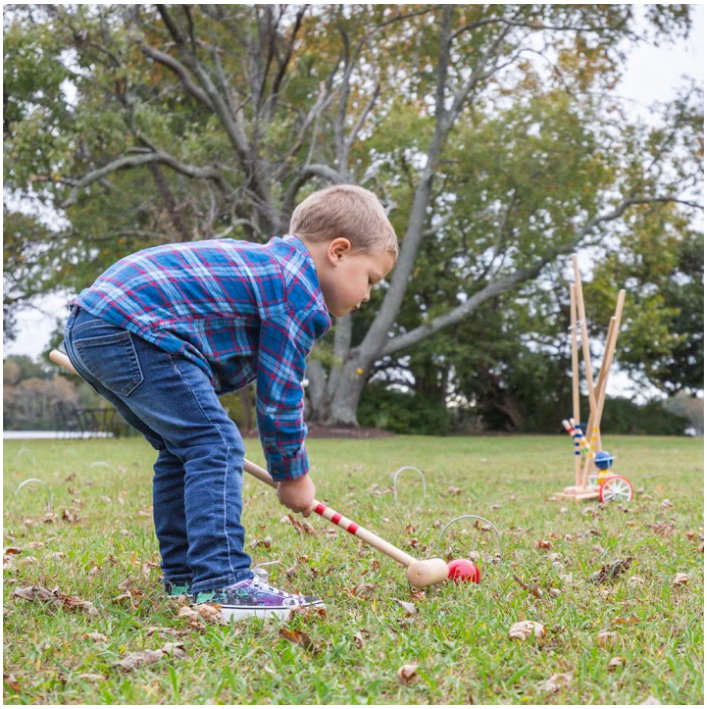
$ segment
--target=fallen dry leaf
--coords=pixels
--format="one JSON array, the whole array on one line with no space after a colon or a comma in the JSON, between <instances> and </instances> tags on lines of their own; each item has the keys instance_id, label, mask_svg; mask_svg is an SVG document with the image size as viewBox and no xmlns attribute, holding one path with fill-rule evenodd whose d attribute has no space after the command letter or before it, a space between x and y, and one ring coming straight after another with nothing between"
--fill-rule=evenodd
<instances>
[{"instance_id":1,"label":"fallen dry leaf","mask_svg":"<svg viewBox=\"0 0 707 709\"><path fill-rule=\"evenodd\" d=\"M669 522L663 521L657 523L646 525L651 529L658 535L667 538L671 536L675 533L676 529L675 525Z\"/></svg>"},{"instance_id":2,"label":"fallen dry leaf","mask_svg":"<svg viewBox=\"0 0 707 709\"><path fill-rule=\"evenodd\" d=\"M590 578L591 581L595 583L601 583L615 579L628 569L633 560L632 556L624 560L617 560L609 564L602 567L599 571L594 573Z\"/></svg>"},{"instance_id":3,"label":"fallen dry leaf","mask_svg":"<svg viewBox=\"0 0 707 709\"><path fill-rule=\"evenodd\" d=\"M366 642L363 634L360 630L354 634L353 638L353 642L355 646L359 649L364 649Z\"/></svg>"},{"instance_id":4,"label":"fallen dry leaf","mask_svg":"<svg viewBox=\"0 0 707 709\"><path fill-rule=\"evenodd\" d=\"M537 540L535 546L540 549L552 549L553 546L551 541L543 540Z\"/></svg>"},{"instance_id":5,"label":"fallen dry leaf","mask_svg":"<svg viewBox=\"0 0 707 709\"><path fill-rule=\"evenodd\" d=\"M687 585L689 582L689 576L684 573L676 573L671 582L673 586L678 587Z\"/></svg>"},{"instance_id":6,"label":"fallen dry leaf","mask_svg":"<svg viewBox=\"0 0 707 709\"><path fill-rule=\"evenodd\" d=\"M251 542L250 545L253 549L261 546L269 549L272 545L273 541L270 536L266 536L264 539L260 540L256 539Z\"/></svg>"},{"instance_id":7,"label":"fallen dry leaf","mask_svg":"<svg viewBox=\"0 0 707 709\"><path fill-rule=\"evenodd\" d=\"M403 608L406 614L406 617L410 617L415 615L419 612L416 607L413 603L403 601L395 599Z\"/></svg>"},{"instance_id":8,"label":"fallen dry leaf","mask_svg":"<svg viewBox=\"0 0 707 709\"><path fill-rule=\"evenodd\" d=\"M532 636L539 638L543 637L546 633L545 626L534 621L525 620L516 623L511 626L509 633L509 638L513 639L526 640Z\"/></svg>"},{"instance_id":9,"label":"fallen dry leaf","mask_svg":"<svg viewBox=\"0 0 707 709\"><path fill-rule=\"evenodd\" d=\"M601 647L606 647L615 643L618 639L618 635L616 632L608 631L600 631L597 635L597 644Z\"/></svg>"},{"instance_id":10,"label":"fallen dry leaf","mask_svg":"<svg viewBox=\"0 0 707 709\"><path fill-rule=\"evenodd\" d=\"M20 692L22 688L13 675L5 672L3 672L3 681L4 685L10 689L15 692Z\"/></svg>"},{"instance_id":11,"label":"fallen dry leaf","mask_svg":"<svg viewBox=\"0 0 707 709\"><path fill-rule=\"evenodd\" d=\"M672 502L668 499L665 499L661 501L661 506L667 509L673 508L674 506Z\"/></svg>"},{"instance_id":12,"label":"fallen dry leaf","mask_svg":"<svg viewBox=\"0 0 707 709\"><path fill-rule=\"evenodd\" d=\"M632 614L630 617L624 618L619 617L615 618L611 621L612 625L624 625L633 624L641 622L640 618L636 614Z\"/></svg>"},{"instance_id":13,"label":"fallen dry leaf","mask_svg":"<svg viewBox=\"0 0 707 709\"><path fill-rule=\"evenodd\" d=\"M183 637L190 634L191 630L177 630L173 628L157 626L151 626L145 629L146 636L150 636L162 633L178 638Z\"/></svg>"},{"instance_id":14,"label":"fallen dry leaf","mask_svg":"<svg viewBox=\"0 0 707 709\"><path fill-rule=\"evenodd\" d=\"M557 673L559 674L554 674L546 681L541 686L541 691L553 694L558 692L563 687L568 687L572 679L572 673Z\"/></svg>"},{"instance_id":15,"label":"fallen dry leaf","mask_svg":"<svg viewBox=\"0 0 707 709\"><path fill-rule=\"evenodd\" d=\"M131 671L140 666L152 664L167 656L182 658L186 657L186 653L183 643L169 643L162 648L155 650L149 650L131 653L127 655L112 665L112 667L126 671Z\"/></svg>"},{"instance_id":16,"label":"fallen dry leaf","mask_svg":"<svg viewBox=\"0 0 707 709\"><path fill-rule=\"evenodd\" d=\"M280 636L295 644L297 644L303 647L305 651L317 653L317 648L315 644L307 634L301 631L294 629L294 630L287 628L281 628L279 632Z\"/></svg>"},{"instance_id":17,"label":"fallen dry leaf","mask_svg":"<svg viewBox=\"0 0 707 709\"><path fill-rule=\"evenodd\" d=\"M61 593L57 588L50 590L43 587L35 586L14 589L14 595L29 601L41 601L50 602L61 606L66 610L84 610L92 615L99 614L92 602L87 601Z\"/></svg>"},{"instance_id":18,"label":"fallen dry leaf","mask_svg":"<svg viewBox=\"0 0 707 709\"><path fill-rule=\"evenodd\" d=\"M513 574L513 578L522 588L530 593L535 597L539 599L543 597L542 590L535 584L529 585L522 581L517 575Z\"/></svg>"},{"instance_id":19,"label":"fallen dry leaf","mask_svg":"<svg viewBox=\"0 0 707 709\"><path fill-rule=\"evenodd\" d=\"M19 554L23 551L22 548L9 546L11 547L8 547L4 548L3 552L3 556L8 555L14 555Z\"/></svg>"},{"instance_id":20,"label":"fallen dry leaf","mask_svg":"<svg viewBox=\"0 0 707 709\"><path fill-rule=\"evenodd\" d=\"M108 640L107 636L97 632L93 632L89 633L85 633L82 637L84 639L91 640L99 642L107 642Z\"/></svg>"},{"instance_id":21,"label":"fallen dry leaf","mask_svg":"<svg viewBox=\"0 0 707 709\"><path fill-rule=\"evenodd\" d=\"M365 599L371 599L373 596L376 589L376 585L372 583L363 583L355 587L349 594L353 597Z\"/></svg>"},{"instance_id":22,"label":"fallen dry leaf","mask_svg":"<svg viewBox=\"0 0 707 709\"><path fill-rule=\"evenodd\" d=\"M418 664L405 664L398 669L397 676L400 683L406 686L410 686L414 684L419 680L419 676L417 672Z\"/></svg>"},{"instance_id":23,"label":"fallen dry leaf","mask_svg":"<svg viewBox=\"0 0 707 709\"><path fill-rule=\"evenodd\" d=\"M74 512L65 508L62 513L62 519L67 522L76 524L80 521L80 517Z\"/></svg>"},{"instance_id":24,"label":"fallen dry leaf","mask_svg":"<svg viewBox=\"0 0 707 709\"><path fill-rule=\"evenodd\" d=\"M452 495L458 495L462 493L462 489L454 486L450 486L448 489L448 493ZM403 667L408 667L407 665Z\"/></svg>"},{"instance_id":25,"label":"fallen dry leaf","mask_svg":"<svg viewBox=\"0 0 707 709\"><path fill-rule=\"evenodd\" d=\"M615 657L610 660L608 666L608 670L613 671L625 664L625 660L620 657Z\"/></svg>"}]
</instances>

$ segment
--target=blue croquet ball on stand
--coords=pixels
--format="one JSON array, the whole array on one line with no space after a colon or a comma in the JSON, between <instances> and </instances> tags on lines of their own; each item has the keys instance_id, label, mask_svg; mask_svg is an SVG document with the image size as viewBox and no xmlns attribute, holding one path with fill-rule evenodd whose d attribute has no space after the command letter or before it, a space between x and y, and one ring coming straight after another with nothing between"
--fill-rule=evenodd
<instances>
[{"instance_id":1,"label":"blue croquet ball on stand","mask_svg":"<svg viewBox=\"0 0 707 709\"><path fill-rule=\"evenodd\" d=\"M613 462L614 458L609 452L605 451L600 451L596 456L594 461L597 468L601 470L606 470L610 469Z\"/></svg>"}]
</instances>

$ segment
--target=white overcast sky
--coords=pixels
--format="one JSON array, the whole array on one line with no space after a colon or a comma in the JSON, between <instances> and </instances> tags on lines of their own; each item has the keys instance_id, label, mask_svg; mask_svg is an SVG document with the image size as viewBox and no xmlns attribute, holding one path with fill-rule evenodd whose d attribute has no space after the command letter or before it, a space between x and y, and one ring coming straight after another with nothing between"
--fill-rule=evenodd
<instances>
[{"instance_id":1,"label":"white overcast sky","mask_svg":"<svg viewBox=\"0 0 707 709\"><path fill-rule=\"evenodd\" d=\"M699 80L704 85L704 7L698 4L694 9L692 30L688 39L672 47L661 47L645 46L633 50L629 56L624 79L616 91L623 97L647 106L656 101L668 101L674 96L679 86L684 85L684 76ZM19 330L17 340L4 348L4 356L12 354L23 354L36 357L46 348L57 319L66 319L65 297L51 296L36 300L37 309L27 309L18 318ZM633 388L629 379L618 371L610 381L608 394L629 394Z\"/></svg>"}]
</instances>

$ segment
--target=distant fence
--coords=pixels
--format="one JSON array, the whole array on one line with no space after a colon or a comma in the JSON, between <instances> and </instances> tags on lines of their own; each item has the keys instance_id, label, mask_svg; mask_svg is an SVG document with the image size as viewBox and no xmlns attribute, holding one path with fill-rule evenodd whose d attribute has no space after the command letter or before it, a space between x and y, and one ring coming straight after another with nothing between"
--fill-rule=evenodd
<instances>
[{"instance_id":1,"label":"distant fence","mask_svg":"<svg viewBox=\"0 0 707 709\"><path fill-rule=\"evenodd\" d=\"M58 418L57 427L58 437L87 437L106 436L119 437L129 435L132 431L131 427L125 422L115 409L109 408L92 408L78 407L57 401L56 408Z\"/></svg>"}]
</instances>

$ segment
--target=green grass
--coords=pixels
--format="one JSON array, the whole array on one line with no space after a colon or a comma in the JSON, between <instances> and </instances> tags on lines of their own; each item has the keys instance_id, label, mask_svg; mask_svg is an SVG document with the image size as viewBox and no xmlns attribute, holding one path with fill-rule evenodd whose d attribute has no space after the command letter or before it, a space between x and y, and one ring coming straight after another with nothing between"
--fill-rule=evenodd
<instances>
[{"instance_id":1,"label":"green grass","mask_svg":"<svg viewBox=\"0 0 707 709\"><path fill-rule=\"evenodd\" d=\"M665 704L703 704L703 440L607 436L605 446L617 456L615 470L630 478L639 492L627 513L616 506L548 500L573 479L572 441L559 437L477 438L400 437L373 441L311 440L308 445L319 499L420 558L437 556L438 525L466 513L490 518L503 532L503 563L482 563L482 585L435 587L414 603L420 612L409 620L397 600L411 600L403 568L341 531L335 538L324 533L332 525L311 517L317 536L300 536L280 519L287 511L276 504L273 491L250 478L245 485L246 544L271 536L272 547L248 547L256 563L280 558L283 564L270 567L270 581L289 590L317 593L328 605L326 618L297 617L286 624L307 633L316 647L309 652L279 635L280 624L255 621L193 629L177 613L180 604L162 597L158 570L143 563L159 561L150 512L152 448L140 440L5 442L4 545L22 548L4 574L4 671L14 677L5 687L6 703L158 703L399 704L530 703L637 704L652 695ZM464 557L468 552L496 553L495 536L462 520L446 533L441 551ZM180 631L187 657L166 658L128 673L111 668L123 655L177 641L167 630ZM96 615L14 597L14 589L33 585L53 588L96 604ZM540 621L548 629L544 638L525 642L508 639L509 626L521 619ZM634 560L628 572L602 586L588 579L605 564L631 556ZM427 498L414 473L401 474L398 504L386 491L392 484L391 474L403 465L415 465L427 475ZM43 523L47 492L30 485L13 495L20 481L40 477L51 490L56 521ZM552 695L540 686L555 673L571 673L569 685ZM397 680L398 667L416 662L419 681L406 687ZM596 635L604 629L617 632L616 644L601 648ZM663 521L674 524L675 532L663 537L647 525ZM124 593L117 586L129 576L132 599L112 600ZM513 580L513 575L544 592L538 599ZM262 465L258 441L248 441L249 456ZM62 520L62 511L71 508L82 518L77 524ZM670 582L678 572L688 574L688 584L676 588ZM613 672L608 667L613 656L626 662ZM538 539L552 542L552 550L537 548ZM83 637L89 633L101 633L106 640Z\"/></svg>"}]
</instances>

